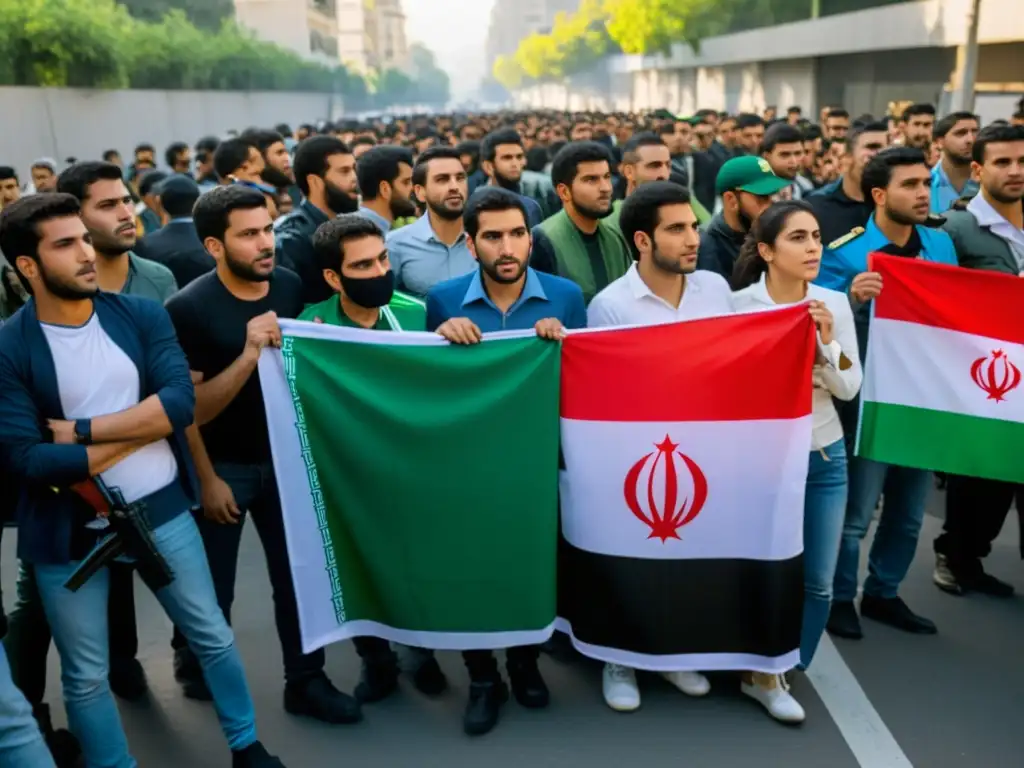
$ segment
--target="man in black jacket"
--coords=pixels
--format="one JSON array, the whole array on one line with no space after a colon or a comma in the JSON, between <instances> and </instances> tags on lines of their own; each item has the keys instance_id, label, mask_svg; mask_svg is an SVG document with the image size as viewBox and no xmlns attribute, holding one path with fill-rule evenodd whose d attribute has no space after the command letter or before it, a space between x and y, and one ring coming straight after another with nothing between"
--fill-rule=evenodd
<instances>
[{"instance_id":1,"label":"man in black jacket","mask_svg":"<svg viewBox=\"0 0 1024 768\"><path fill-rule=\"evenodd\" d=\"M776 176L765 159L751 155L730 159L721 168L716 179L715 192L722 197L723 210L714 216L702 235L698 255L698 268L715 272L731 282L733 269L741 247L753 223L771 203L772 196L790 184L789 180Z\"/></svg>"},{"instance_id":2,"label":"man in black jacket","mask_svg":"<svg viewBox=\"0 0 1024 768\"><path fill-rule=\"evenodd\" d=\"M300 143L295 154L293 166L296 183L303 194L303 200L291 213L281 219L275 226L277 260L280 265L296 273L302 279L304 304L319 303L334 294L324 279L313 250L312 237L319 226L339 215L357 212L359 204L356 162L351 149L338 138L331 136L314 136Z\"/></svg>"},{"instance_id":3,"label":"man in black jacket","mask_svg":"<svg viewBox=\"0 0 1024 768\"><path fill-rule=\"evenodd\" d=\"M197 183L188 176L176 175L164 180L158 192L162 206L169 218L168 225L147 235L137 243L134 250L137 255L164 265L172 272L179 289L215 267L215 261L208 253L197 235L192 218L192 209L200 194L200 189Z\"/></svg>"}]
</instances>

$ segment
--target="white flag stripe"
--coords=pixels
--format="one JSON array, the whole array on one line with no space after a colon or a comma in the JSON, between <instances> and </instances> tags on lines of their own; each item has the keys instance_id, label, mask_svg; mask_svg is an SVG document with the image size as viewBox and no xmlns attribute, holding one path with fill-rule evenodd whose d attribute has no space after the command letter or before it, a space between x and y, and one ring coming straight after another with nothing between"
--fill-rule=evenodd
<instances>
[{"instance_id":1,"label":"white flag stripe","mask_svg":"<svg viewBox=\"0 0 1024 768\"><path fill-rule=\"evenodd\" d=\"M987 392L972 379L971 367L976 360L983 358L991 360L994 352L1000 351L1024 374L1024 346L995 339L903 321L875 318L872 322L868 353L868 367L862 397L865 401L951 412L963 415L1024 423L1024 380L1000 401L990 398ZM997 384L1003 376L996 375Z\"/></svg>"},{"instance_id":2,"label":"white flag stripe","mask_svg":"<svg viewBox=\"0 0 1024 768\"><path fill-rule=\"evenodd\" d=\"M304 652L308 653L345 637L332 609L332 585L327 563L323 537L319 528L298 430L296 428L297 416L286 377L282 351L265 349L259 360L259 373L286 536L286 542L294 584L303 584L295 591Z\"/></svg>"},{"instance_id":3,"label":"white flag stripe","mask_svg":"<svg viewBox=\"0 0 1024 768\"><path fill-rule=\"evenodd\" d=\"M811 416L790 420L702 422L602 422L561 419L562 446L566 467L560 479L563 536L575 547L594 553L648 559L733 559L786 560L802 553L803 504L811 440ZM666 435L679 446L674 453L687 455L701 470L707 483L706 501L696 517L678 530L679 539L649 538L653 530L629 508L624 490L630 470L648 454L655 453L640 470L634 485L639 509L649 521L648 482L651 466ZM677 514L693 499L694 483L685 463L677 458ZM664 468L660 467L654 472L653 495L656 506L664 507Z\"/></svg>"}]
</instances>

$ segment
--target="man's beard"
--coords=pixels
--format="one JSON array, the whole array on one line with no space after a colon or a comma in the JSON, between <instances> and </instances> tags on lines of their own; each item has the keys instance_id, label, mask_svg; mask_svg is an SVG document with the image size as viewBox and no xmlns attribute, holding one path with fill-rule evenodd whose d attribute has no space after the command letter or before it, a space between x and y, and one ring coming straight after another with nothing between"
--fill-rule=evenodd
<instances>
[{"instance_id":1,"label":"man's beard","mask_svg":"<svg viewBox=\"0 0 1024 768\"><path fill-rule=\"evenodd\" d=\"M952 165L959 167L964 167L970 165L972 158L970 155L965 156L952 154L953 153L947 151L946 156Z\"/></svg>"},{"instance_id":2,"label":"man's beard","mask_svg":"<svg viewBox=\"0 0 1024 768\"><path fill-rule=\"evenodd\" d=\"M1000 189L996 189L985 187L985 191L987 195L997 202L1003 204L1007 204L1020 203L1024 197L1024 193L1019 193L1016 195L1012 195L1004 194Z\"/></svg>"},{"instance_id":3,"label":"man's beard","mask_svg":"<svg viewBox=\"0 0 1024 768\"><path fill-rule=\"evenodd\" d=\"M684 266L676 259L667 258L660 253L659 249L655 247L652 253L652 258L655 265L662 270L669 273L685 275L694 272L697 266Z\"/></svg>"},{"instance_id":4,"label":"man's beard","mask_svg":"<svg viewBox=\"0 0 1024 768\"><path fill-rule=\"evenodd\" d=\"M274 167L267 165L261 173L262 180L268 184L278 189L285 189L293 185L295 181L282 171Z\"/></svg>"},{"instance_id":5,"label":"man's beard","mask_svg":"<svg viewBox=\"0 0 1024 768\"><path fill-rule=\"evenodd\" d=\"M99 291L98 285L88 288L80 288L72 284L64 282L55 278L46 271L41 262L37 262L39 265L41 278L48 292L58 298L69 301L75 301L94 297Z\"/></svg>"},{"instance_id":6,"label":"man's beard","mask_svg":"<svg viewBox=\"0 0 1024 768\"><path fill-rule=\"evenodd\" d=\"M354 213L358 210L359 204L358 199L352 196L343 190L329 182L325 182L325 194L327 207L336 215L341 215Z\"/></svg>"},{"instance_id":7,"label":"man's beard","mask_svg":"<svg viewBox=\"0 0 1024 768\"><path fill-rule=\"evenodd\" d=\"M504 189L514 192L519 193L519 180L513 180L500 174L496 168L494 171L494 179L497 186Z\"/></svg>"},{"instance_id":8,"label":"man's beard","mask_svg":"<svg viewBox=\"0 0 1024 768\"><path fill-rule=\"evenodd\" d=\"M392 216L396 219L407 217L415 216L417 211L416 205L409 198L403 198L393 197L389 203L389 208Z\"/></svg>"},{"instance_id":9,"label":"man's beard","mask_svg":"<svg viewBox=\"0 0 1024 768\"><path fill-rule=\"evenodd\" d=\"M917 217L915 214L905 214L890 207L886 205L885 212L887 217L895 223L904 226L910 226L922 224L926 216Z\"/></svg>"},{"instance_id":10,"label":"man's beard","mask_svg":"<svg viewBox=\"0 0 1024 768\"><path fill-rule=\"evenodd\" d=\"M427 204L431 211L443 219L449 221L454 221L462 217L464 209L464 201L457 210L453 210L447 207L443 200L439 203L427 199Z\"/></svg>"},{"instance_id":11,"label":"man's beard","mask_svg":"<svg viewBox=\"0 0 1024 768\"><path fill-rule=\"evenodd\" d=\"M230 253L225 253L225 263L231 273L240 279L250 282L266 282L271 278L272 272L265 274L260 273L255 270L251 263L238 260L232 257ZM259 258L273 257L274 253L272 250L262 252Z\"/></svg>"},{"instance_id":12,"label":"man's beard","mask_svg":"<svg viewBox=\"0 0 1024 768\"><path fill-rule=\"evenodd\" d=\"M749 233L751 230L753 225L753 221L740 207L736 213L743 230L741 231Z\"/></svg>"},{"instance_id":13,"label":"man's beard","mask_svg":"<svg viewBox=\"0 0 1024 768\"><path fill-rule=\"evenodd\" d=\"M600 210L578 203L574 199L573 204L578 213L585 218L593 220L599 220L610 216L614 209L610 202L606 210Z\"/></svg>"},{"instance_id":14,"label":"man's beard","mask_svg":"<svg viewBox=\"0 0 1024 768\"><path fill-rule=\"evenodd\" d=\"M110 238L102 237L97 237L93 235L93 245L95 250L98 255L108 258L116 258L131 250L135 245L136 241L134 239L131 243L127 243L112 236Z\"/></svg>"},{"instance_id":15,"label":"man's beard","mask_svg":"<svg viewBox=\"0 0 1024 768\"><path fill-rule=\"evenodd\" d=\"M516 282L522 277L526 270L528 265L528 261L520 262L518 260L502 257L492 264L486 264L481 259L480 264L481 269L492 279L496 282L502 284L511 284ZM502 264L515 263L519 266L519 271L512 277L501 276L498 269Z\"/></svg>"}]
</instances>

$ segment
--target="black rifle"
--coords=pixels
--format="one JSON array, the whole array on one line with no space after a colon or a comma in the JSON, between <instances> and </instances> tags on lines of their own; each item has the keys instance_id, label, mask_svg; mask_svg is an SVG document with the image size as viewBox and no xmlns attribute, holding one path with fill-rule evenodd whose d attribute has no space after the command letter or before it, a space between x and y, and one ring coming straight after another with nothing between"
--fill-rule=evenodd
<instances>
[{"instance_id":1,"label":"black rifle","mask_svg":"<svg viewBox=\"0 0 1024 768\"><path fill-rule=\"evenodd\" d=\"M71 490L78 494L99 516L107 519L110 524L110 532L101 539L65 583L65 587L74 593L102 568L118 557L125 556L131 558L142 579L154 591L166 587L174 580L174 574L156 547L143 502L127 504L119 488L109 488L98 476L89 480L75 484Z\"/></svg>"}]
</instances>

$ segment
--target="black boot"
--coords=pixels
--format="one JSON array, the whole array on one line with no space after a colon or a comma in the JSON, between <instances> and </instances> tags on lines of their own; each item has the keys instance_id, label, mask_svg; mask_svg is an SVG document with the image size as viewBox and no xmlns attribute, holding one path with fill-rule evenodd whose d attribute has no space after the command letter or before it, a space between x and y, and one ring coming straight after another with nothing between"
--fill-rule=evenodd
<instances>
[{"instance_id":1,"label":"black boot","mask_svg":"<svg viewBox=\"0 0 1024 768\"><path fill-rule=\"evenodd\" d=\"M861 614L866 617L913 634L937 634L936 625L931 621L913 613L900 597L884 598L864 594L861 601Z\"/></svg>"},{"instance_id":2,"label":"black boot","mask_svg":"<svg viewBox=\"0 0 1024 768\"><path fill-rule=\"evenodd\" d=\"M349 724L359 722L362 718L359 702L354 698L337 690L324 673L320 673L306 682L286 684L284 695L284 707L290 714L307 716L331 724Z\"/></svg>"},{"instance_id":3,"label":"black boot","mask_svg":"<svg viewBox=\"0 0 1024 768\"><path fill-rule=\"evenodd\" d=\"M418 691L429 697L438 696L447 689L447 680L435 657L431 655L420 663L413 673L413 682Z\"/></svg>"},{"instance_id":4,"label":"black boot","mask_svg":"<svg viewBox=\"0 0 1024 768\"><path fill-rule=\"evenodd\" d=\"M847 639L861 639L863 634L856 609L852 601L836 601L832 603L826 629L830 634Z\"/></svg>"},{"instance_id":5,"label":"black boot","mask_svg":"<svg viewBox=\"0 0 1024 768\"><path fill-rule=\"evenodd\" d=\"M244 749L232 752L232 768L286 768L279 758L269 754L263 745L258 741Z\"/></svg>"},{"instance_id":6,"label":"black boot","mask_svg":"<svg viewBox=\"0 0 1024 768\"><path fill-rule=\"evenodd\" d=\"M479 682L471 682L470 687L469 699L465 711L463 721L464 730L467 735L484 735L494 728L498 721L501 706L508 700L508 689L503 680L499 678L493 681Z\"/></svg>"},{"instance_id":7,"label":"black boot","mask_svg":"<svg viewBox=\"0 0 1024 768\"><path fill-rule=\"evenodd\" d=\"M536 661L521 663L508 663L507 668L509 680L514 697L520 705L527 708L536 709L547 707L550 699L549 690L538 668Z\"/></svg>"},{"instance_id":8,"label":"black boot","mask_svg":"<svg viewBox=\"0 0 1024 768\"><path fill-rule=\"evenodd\" d=\"M45 704L39 704L33 708L33 715L36 720L46 744L51 753L58 768L73 768L78 765L81 757L81 749L76 737L66 729L54 729L52 724L49 706Z\"/></svg>"},{"instance_id":9,"label":"black boot","mask_svg":"<svg viewBox=\"0 0 1024 768\"><path fill-rule=\"evenodd\" d=\"M127 701L132 702L142 699L148 692L148 683L143 669L139 661L134 658L123 658L111 657L108 679L111 690L119 697Z\"/></svg>"},{"instance_id":10,"label":"black boot","mask_svg":"<svg viewBox=\"0 0 1024 768\"><path fill-rule=\"evenodd\" d=\"M185 697L191 699L199 701L212 701L213 697L206 684L200 664L188 646L181 648L175 649L173 665L175 678L181 686Z\"/></svg>"},{"instance_id":11,"label":"black boot","mask_svg":"<svg viewBox=\"0 0 1024 768\"><path fill-rule=\"evenodd\" d=\"M399 671L396 659L393 654L390 658L364 658L362 662L362 671L360 680L354 692L356 699L361 703L374 703L385 699L397 690Z\"/></svg>"}]
</instances>

